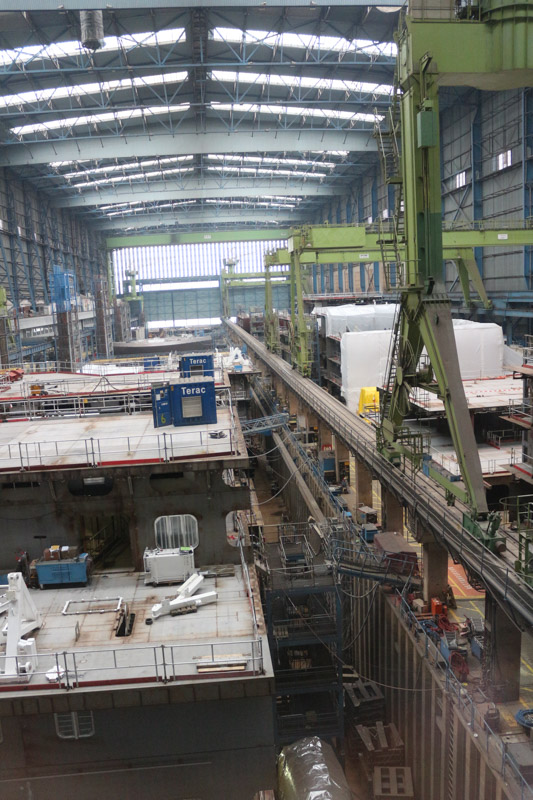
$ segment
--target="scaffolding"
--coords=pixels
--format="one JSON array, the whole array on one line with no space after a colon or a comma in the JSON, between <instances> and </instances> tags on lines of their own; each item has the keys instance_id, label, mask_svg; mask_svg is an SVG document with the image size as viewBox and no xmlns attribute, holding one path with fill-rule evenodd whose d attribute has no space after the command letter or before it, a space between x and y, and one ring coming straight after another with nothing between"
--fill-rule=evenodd
<instances>
[{"instance_id":1,"label":"scaffolding","mask_svg":"<svg viewBox=\"0 0 533 800\"><path fill-rule=\"evenodd\" d=\"M75 371L82 361L81 335L76 292L76 279L74 273L63 271L60 266L54 264L53 268L51 292L54 324L56 335L56 352L58 361L66 364L69 371Z\"/></svg>"}]
</instances>

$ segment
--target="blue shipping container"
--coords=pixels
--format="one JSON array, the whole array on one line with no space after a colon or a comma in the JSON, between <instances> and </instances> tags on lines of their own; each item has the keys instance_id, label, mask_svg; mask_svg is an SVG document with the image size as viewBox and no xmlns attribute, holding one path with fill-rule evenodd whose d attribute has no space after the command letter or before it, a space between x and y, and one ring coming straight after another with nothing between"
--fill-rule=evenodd
<instances>
[{"instance_id":1,"label":"blue shipping container","mask_svg":"<svg viewBox=\"0 0 533 800\"><path fill-rule=\"evenodd\" d=\"M46 585L69 584L86 584L88 580L87 565L88 553L83 553L76 559L40 561L36 563L36 568L39 584L41 588Z\"/></svg>"}]
</instances>

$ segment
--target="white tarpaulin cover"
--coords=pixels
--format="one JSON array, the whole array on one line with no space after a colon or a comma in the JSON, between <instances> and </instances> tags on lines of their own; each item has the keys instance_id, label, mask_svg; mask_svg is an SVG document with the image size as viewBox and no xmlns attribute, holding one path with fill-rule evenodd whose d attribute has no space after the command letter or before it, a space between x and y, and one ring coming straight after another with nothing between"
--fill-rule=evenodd
<instances>
[{"instance_id":1,"label":"white tarpaulin cover","mask_svg":"<svg viewBox=\"0 0 533 800\"><path fill-rule=\"evenodd\" d=\"M313 314L323 316L325 320L326 335L341 336L348 331L359 331L390 330L393 326L396 304L367 304L361 305L345 304L331 307L317 307L313 309Z\"/></svg>"},{"instance_id":2,"label":"white tarpaulin cover","mask_svg":"<svg viewBox=\"0 0 533 800\"><path fill-rule=\"evenodd\" d=\"M345 776L332 748L329 744L317 737L307 737L299 740L283 748L278 759L278 780L280 800L350 800L352 794L348 786Z\"/></svg>"},{"instance_id":3,"label":"white tarpaulin cover","mask_svg":"<svg viewBox=\"0 0 533 800\"><path fill-rule=\"evenodd\" d=\"M350 332L343 335L341 341L342 394L350 411L357 412L361 387L370 386L382 386L385 379L391 338L391 330L378 331ZM462 379L495 378L509 373L510 369L505 365L503 332L501 327L493 323L478 323L466 320L454 320L454 330Z\"/></svg>"}]
</instances>

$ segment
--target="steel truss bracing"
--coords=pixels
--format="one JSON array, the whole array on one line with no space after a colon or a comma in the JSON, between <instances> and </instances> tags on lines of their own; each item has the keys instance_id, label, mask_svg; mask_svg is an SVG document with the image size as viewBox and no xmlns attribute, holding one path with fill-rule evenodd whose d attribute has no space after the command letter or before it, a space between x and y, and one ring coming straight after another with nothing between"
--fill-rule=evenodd
<instances>
[{"instance_id":1,"label":"steel truss bracing","mask_svg":"<svg viewBox=\"0 0 533 800\"><path fill-rule=\"evenodd\" d=\"M51 194L57 207L86 207L92 217L93 209L116 201L131 202L203 197L186 178L194 178L202 188L216 183L217 197L243 198L243 211L252 195L262 194L264 200L287 189L305 199L301 210L310 213L315 183L318 197L338 196L342 183L347 185L375 160L375 144L369 136L375 114L387 108L394 61L393 33L398 16L351 3L349 10L333 5L324 11L314 4L305 9L262 7L260 11L196 7L153 10L149 16L135 9L104 11L105 45L92 53L78 46L77 15L32 13L20 18L20 27L10 25L0 63L4 92L0 102L1 164L17 165L27 178ZM181 228L199 226L198 217L179 217ZM278 216L287 224L294 215L272 204ZM97 216L109 228L114 217L105 210ZM214 211L202 205L195 211L209 220ZM168 164L182 156L191 160ZM236 192L226 193L228 186L235 186ZM159 220L145 220L148 227Z\"/></svg>"},{"instance_id":2,"label":"steel truss bracing","mask_svg":"<svg viewBox=\"0 0 533 800\"><path fill-rule=\"evenodd\" d=\"M31 308L35 311L35 295L32 275L30 275L29 267L22 240L21 229L17 216L14 193L9 181L6 180L7 220L9 239L9 254L11 265L12 285L13 295L11 299L18 311L22 300L30 300Z\"/></svg>"}]
</instances>

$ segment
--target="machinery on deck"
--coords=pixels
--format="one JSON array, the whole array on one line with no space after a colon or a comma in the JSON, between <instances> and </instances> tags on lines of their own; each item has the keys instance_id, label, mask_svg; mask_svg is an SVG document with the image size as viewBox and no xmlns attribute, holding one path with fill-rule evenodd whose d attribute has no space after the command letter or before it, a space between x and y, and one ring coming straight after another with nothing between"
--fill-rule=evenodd
<instances>
[{"instance_id":1,"label":"machinery on deck","mask_svg":"<svg viewBox=\"0 0 533 800\"><path fill-rule=\"evenodd\" d=\"M0 597L0 613L7 611L7 620L2 629L2 635L5 640L5 654L0 660L0 683L20 683L24 681L29 681L37 666L37 654L35 642L33 638L24 639L28 634L41 627L42 622L40 614L36 607L26 586L21 572L8 574L8 585L6 594Z\"/></svg>"}]
</instances>

